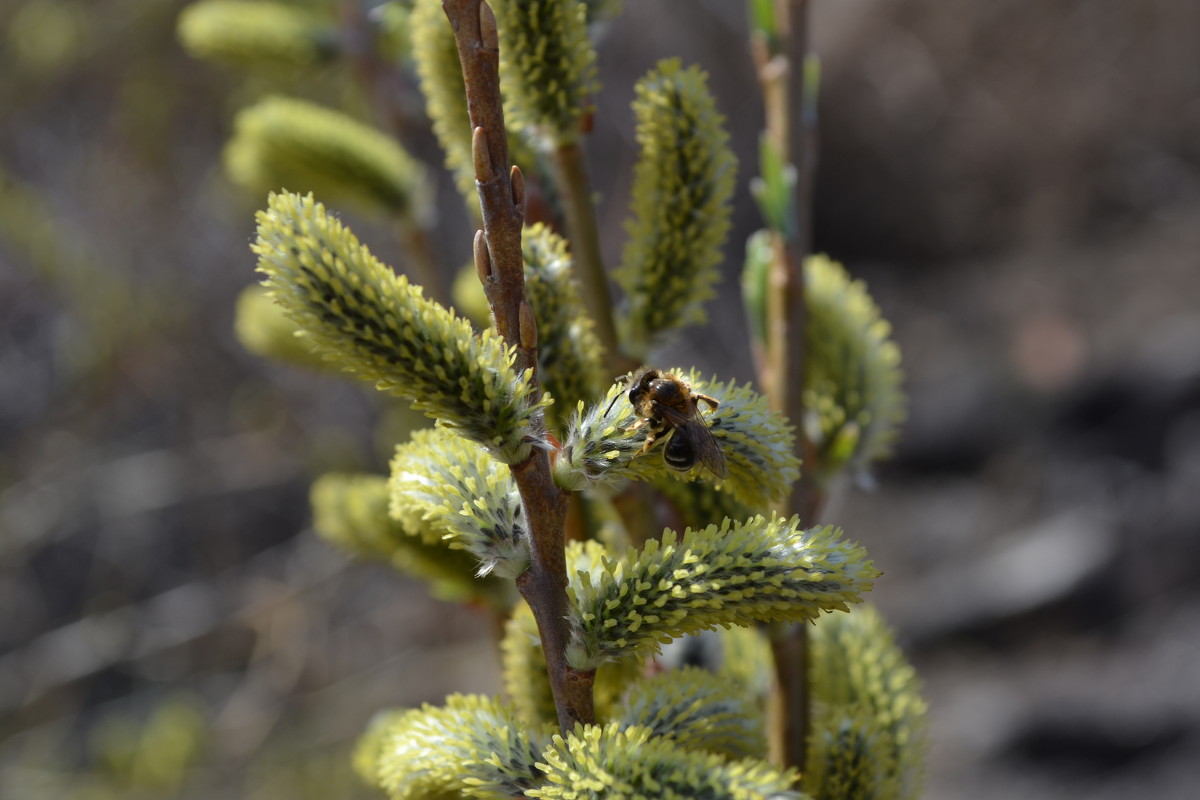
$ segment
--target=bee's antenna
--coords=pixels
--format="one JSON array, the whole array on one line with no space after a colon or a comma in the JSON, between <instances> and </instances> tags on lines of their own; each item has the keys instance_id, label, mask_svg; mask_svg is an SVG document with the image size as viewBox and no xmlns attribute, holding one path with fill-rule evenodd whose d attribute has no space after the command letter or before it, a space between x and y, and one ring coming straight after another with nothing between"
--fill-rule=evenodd
<instances>
[{"instance_id":1,"label":"bee's antenna","mask_svg":"<svg viewBox=\"0 0 1200 800\"><path fill-rule=\"evenodd\" d=\"M622 390L615 396L606 409L603 416L607 416L613 406L624 392L624 387L627 387L630 381L630 374L626 374L617 379L623 386Z\"/></svg>"},{"instance_id":2,"label":"bee's antenna","mask_svg":"<svg viewBox=\"0 0 1200 800\"><path fill-rule=\"evenodd\" d=\"M607 416L613 406L616 402L622 395L624 393L624 389L616 394L605 411L603 416Z\"/></svg>"}]
</instances>

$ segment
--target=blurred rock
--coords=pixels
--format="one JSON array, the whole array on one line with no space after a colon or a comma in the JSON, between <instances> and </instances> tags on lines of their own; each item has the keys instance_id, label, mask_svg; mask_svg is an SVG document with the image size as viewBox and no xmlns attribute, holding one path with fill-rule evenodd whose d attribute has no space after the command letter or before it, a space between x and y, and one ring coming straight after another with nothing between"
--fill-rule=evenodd
<instances>
[{"instance_id":1,"label":"blurred rock","mask_svg":"<svg viewBox=\"0 0 1200 800\"><path fill-rule=\"evenodd\" d=\"M898 621L918 648L957 637L986 638L1005 626L1019 623L1029 627L1031 618L1082 596L1112 567L1118 554L1118 536L1110 520L1080 509L1062 513L990 543L973 563L951 562L921 580L918 590L908 595Z\"/></svg>"}]
</instances>

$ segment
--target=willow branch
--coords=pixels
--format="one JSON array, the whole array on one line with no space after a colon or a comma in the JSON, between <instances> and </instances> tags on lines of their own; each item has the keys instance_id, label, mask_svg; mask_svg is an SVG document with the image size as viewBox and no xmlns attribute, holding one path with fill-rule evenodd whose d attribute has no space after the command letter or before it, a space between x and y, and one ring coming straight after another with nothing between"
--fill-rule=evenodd
<instances>
[{"instance_id":1,"label":"willow branch","mask_svg":"<svg viewBox=\"0 0 1200 800\"><path fill-rule=\"evenodd\" d=\"M473 131L473 153L476 183L481 203L483 230L475 235L475 263L493 312L498 331L517 348L517 370L533 370L536 393L537 355L537 325L525 294L521 238L525 201L524 179L516 165L510 171L498 73L499 47L495 19L489 6L479 0L443 0L442 6L452 24L466 87L468 112ZM526 511L530 532L531 566L517 581L518 589L530 606L537 621L561 729L566 733L577 723L594 723L592 692L594 672L577 672L567 665L565 655L567 640L566 611L567 607L564 526L568 498L552 480L548 451L534 446L528 459L510 467ZM532 435L540 439L545 431L532 431Z\"/></svg>"},{"instance_id":2,"label":"willow branch","mask_svg":"<svg viewBox=\"0 0 1200 800\"><path fill-rule=\"evenodd\" d=\"M813 479L816 453L804 430L804 387L807 315L803 263L811 245L811 204L813 168L815 159L815 126L806 113L806 83L802 74L808 49L808 0L774 0L778 39L770 44L761 37L752 42L764 103L767 137L784 164L791 163L796 170L794 235L771 231L773 256L769 276L764 384L774 408L796 425L796 444L805 469L778 510L784 514L798 513L808 526L816 523L823 497ZM774 749L784 764L804 769L811 726L808 637L805 625L775 625L770 634L776 674L772 737Z\"/></svg>"}]
</instances>

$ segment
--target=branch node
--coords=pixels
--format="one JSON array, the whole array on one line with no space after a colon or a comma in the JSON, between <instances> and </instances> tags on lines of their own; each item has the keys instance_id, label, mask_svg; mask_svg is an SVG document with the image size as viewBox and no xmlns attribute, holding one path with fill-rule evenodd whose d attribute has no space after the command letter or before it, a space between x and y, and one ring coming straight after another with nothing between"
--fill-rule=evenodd
<instances>
[{"instance_id":1,"label":"branch node","mask_svg":"<svg viewBox=\"0 0 1200 800\"><path fill-rule=\"evenodd\" d=\"M481 125L474 128L472 139L472 151L476 181L480 183L487 183L494 179L495 173L488 148L487 134Z\"/></svg>"}]
</instances>

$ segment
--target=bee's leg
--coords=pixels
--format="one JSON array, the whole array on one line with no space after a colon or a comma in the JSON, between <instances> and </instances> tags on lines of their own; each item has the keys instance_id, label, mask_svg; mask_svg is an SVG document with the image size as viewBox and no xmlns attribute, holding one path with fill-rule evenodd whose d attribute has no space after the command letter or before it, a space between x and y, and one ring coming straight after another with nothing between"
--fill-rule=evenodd
<instances>
[{"instance_id":1,"label":"bee's leg","mask_svg":"<svg viewBox=\"0 0 1200 800\"><path fill-rule=\"evenodd\" d=\"M648 433L641 449L637 455L640 455L650 451L656 442L661 432L658 428L652 427Z\"/></svg>"},{"instance_id":2,"label":"bee's leg","mask_svg":"<svg viewBox=\"0 0 1200 800\"><path fill-rule=\"evenodd\" d=\"M713 397L696 393L693 393L693 397L698 401L702 401L708 404L714 410L719 407L720 403Z\"/></svg>"}]
</instances>

